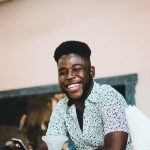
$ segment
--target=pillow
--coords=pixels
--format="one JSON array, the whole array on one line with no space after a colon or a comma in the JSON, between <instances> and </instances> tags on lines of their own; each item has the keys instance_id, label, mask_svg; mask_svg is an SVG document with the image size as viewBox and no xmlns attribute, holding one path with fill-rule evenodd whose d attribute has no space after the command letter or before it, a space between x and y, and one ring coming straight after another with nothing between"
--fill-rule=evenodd
<instances>
[{"instance_id":1,"label":"pillow","mask_svg":"<svg viewBox=\"0 0 150 150\"><path fill-rule=\"evenodd\" d=\"M127 119L128 122L131 135L132 143L133 150L150 150L150 119L142 112L135 106L133 106L129 105L126 109L126 113Z\"/></svg>"}]
</instances>

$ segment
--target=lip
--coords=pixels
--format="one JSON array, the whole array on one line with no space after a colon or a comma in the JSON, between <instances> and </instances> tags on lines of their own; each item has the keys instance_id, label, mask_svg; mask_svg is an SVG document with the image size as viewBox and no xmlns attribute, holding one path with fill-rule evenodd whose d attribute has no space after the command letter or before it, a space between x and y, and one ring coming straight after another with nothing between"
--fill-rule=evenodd
<instances>
[{"instance_id":1,"label":"lip","mask_svg":"<svg viewBox=\"0 0 150 150\"><path fill-rule=\"evenodd\" d=\"M72 93L76 92L80 89L81 83L72 83L70 84L69 84L65 86L67 90L67 91Z\"/></svg>"},{"instance_id":2,"label":"lip","mask_svg":"<svg viewBox=\"0 0 150 150\"><path fill-rule=\"evenodd\" d=\"M74 84L69 84L68 87L69 89L77 87L81 84L77 83L72 83Z\"/></svg>"}]
</instances>

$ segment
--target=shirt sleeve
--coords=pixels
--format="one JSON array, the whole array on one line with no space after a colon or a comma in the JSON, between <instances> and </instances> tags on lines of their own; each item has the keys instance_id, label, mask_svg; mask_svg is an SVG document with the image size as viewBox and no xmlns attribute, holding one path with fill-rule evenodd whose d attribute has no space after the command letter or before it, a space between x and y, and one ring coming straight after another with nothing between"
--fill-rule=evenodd
<instances>
[{"instance_id":1,"label":"shirt sleeve","mask_svg":"<svg viewBox=\"0 0 150 150\"><path fill-rule=\"evenodd\" d=\"M108 133L116 131L123 131L129 133L129 130L127 121L125 111L126 106L127 108L127 104L124 98L120 93L110 86L108 85L103 85L103 87L102 87L104 95L103 96L101 106L102 114L102 118L104 126L104 134L106 135Z\"/></svg>"},{"instance_id":2,"label":"shirt sleeve","mask_svg":"<svg viewBox=\"0 0 150 150\"><path fill-rule=\"evenodd\" d=\"M56 107L53 111L51 117L50 116L50 121L48 125L48 130L47 128L46 136L51 135L62 135L67 136L67 129L65 123L65 121L63 117L63 110L64 112L63 106L63 102L59 102Z\"/></svg>"}]
</instances>

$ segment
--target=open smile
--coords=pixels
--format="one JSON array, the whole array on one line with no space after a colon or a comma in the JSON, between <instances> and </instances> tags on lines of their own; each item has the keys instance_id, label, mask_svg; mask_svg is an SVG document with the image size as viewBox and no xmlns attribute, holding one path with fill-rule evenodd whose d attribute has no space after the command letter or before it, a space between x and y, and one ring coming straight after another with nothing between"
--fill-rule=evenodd
<instances>
[{"instance_id":1,"label":"open smile","mask_svg":"<svg viewBox=\"0 0 150 150\"><path fill-rule=\"evenodd\" d=\"M70 92L77 92L79 90L80 86L80 84L78 83L75 83L67 85L67 90Z\"/></svg>"}]
</instances>

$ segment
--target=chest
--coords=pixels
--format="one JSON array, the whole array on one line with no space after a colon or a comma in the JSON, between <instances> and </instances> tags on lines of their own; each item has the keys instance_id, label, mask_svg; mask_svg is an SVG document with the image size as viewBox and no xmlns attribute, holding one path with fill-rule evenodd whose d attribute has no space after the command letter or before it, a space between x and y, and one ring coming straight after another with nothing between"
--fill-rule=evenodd
<instances>
[{"instance_id":1,"label":"chest","mask_svg":"<svg viewBox=\"0 0 150 150\"><path fill-rule=\"evenodd\" d=\"M71 106L71 110L70 108L67 114L66 120L66 124L69 134L73 137L71 138L77 139L77 138L84 142L90 144L96 145L94 144L99 145L103 144L104 131L103 130L103 123L101 117L101 111L99 110L99 106L95 104L86 104L85 107L83 114L83 117L81 117L83 120L83 129L81 130L78 119L75 107L73 106Z\"/></svg>"}]
</instances>

